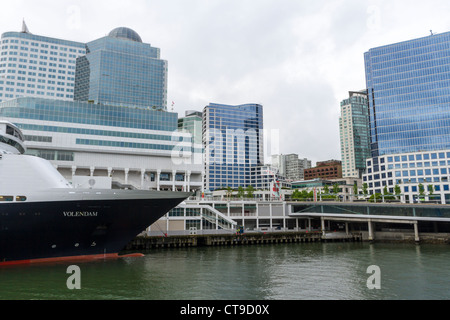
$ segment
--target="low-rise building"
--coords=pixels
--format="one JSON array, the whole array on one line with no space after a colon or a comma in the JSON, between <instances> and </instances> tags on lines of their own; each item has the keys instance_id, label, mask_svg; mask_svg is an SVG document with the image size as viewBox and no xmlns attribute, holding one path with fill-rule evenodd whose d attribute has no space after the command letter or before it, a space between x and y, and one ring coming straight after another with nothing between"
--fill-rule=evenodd
<instances>
[{"instance_id":1,"label":"low-rise building","mask_svg":"<svg viewBox=\"0 0 450 320\"><path fill-rule=\"evenodd\" d=\"M338 178L342 178L342 166L341 161L337 160L330 160L326 161L317 162L316 167L305 169L304 176L305 180L309 180L317 178L329 179Z\"/></svg>"},{"instance_id":2,"label":"low-rise building","mask_svg":"<svg viewBox=\"0 0 450 320\"><path fill-rule=\"evenodd\" d=\"M441 151L403 153L383 156L367 159L367 170L363 177L363 181L367 186L368 194L384 194L385 190L391 194L395 194L395 187L400 188L400 193L403 201L410 203L421 201L433 201L441 203L450 203L450 150L439 150Z\"/></svg>"},{"instance_id":3,"label":"low-rise building","mask_svg":"<svg viewBox=\"0 0 450 320\"><path fill-rule=\"evenodd\" d=\"M315 178L317 179L298 181L292 182L292 189L301 191L304 190L308 192L313 192L314 200L324 200L327 198L331 198L335 200L337 199L332 197L338 195L338 200L343 201L353 201L363 197L362 190L362 180L358 178L347 178L329 179ZM337 188L337 193L335 192L335 188Z\"/></svg>"}]
</instances>

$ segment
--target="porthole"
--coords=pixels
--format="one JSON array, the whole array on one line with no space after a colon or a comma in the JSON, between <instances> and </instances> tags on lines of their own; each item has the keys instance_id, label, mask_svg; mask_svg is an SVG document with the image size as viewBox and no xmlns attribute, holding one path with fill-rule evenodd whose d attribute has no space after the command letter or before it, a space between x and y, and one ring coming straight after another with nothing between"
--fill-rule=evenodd
<instances>
[{"instance_id":1,"label":"porthole","mask_svg":"<svg viewBox=\"0 0 450 320\"><path fill-rule=\"evenodd\" d=\"M56 249L56 245L54 244L50 247L54 249L55 247Z\"/></svg>"},{"instance_id":2,"label":"porthole","mask_svg":"<svg viewBox=\"0 0 450 320\"><path fill-rule=\"evenodd\" d=\"M75 243L74 247L75 245L75 247L79 247L79 243Z\"/></svg>"}]
</instances>

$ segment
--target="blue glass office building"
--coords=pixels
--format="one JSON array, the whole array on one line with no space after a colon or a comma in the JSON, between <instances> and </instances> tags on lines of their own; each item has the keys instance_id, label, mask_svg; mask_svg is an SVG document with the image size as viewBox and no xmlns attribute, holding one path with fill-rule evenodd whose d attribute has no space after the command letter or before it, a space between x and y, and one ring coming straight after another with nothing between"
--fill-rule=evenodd
<instances>
[{"instance_id":1,"label":"blue glass office building","mask_svg":"<svg viewBox=\"0 0 450 320\"><path fill-rule=\"evenodd\" d=\"M367 161L367 169L362 181L368 184L369 193L383 193L386 189L392 193L396 184L408 202L416 201L420 183L424 186L427 196L429 187L438 197L437 201L446 202L450 201L449 182L450 152L450 32L448 32L370 49L364 54L370 123L371 157Z\"/></svg>"},{"instance_id":2,"label":"blue glass office building","mask_svg":"<svg viewBox=\"0 0 450 320\"><path fill-rule=\"evenodd\" d=\"M217 189L229 187L236 188L240 186L245 187L252 184L252 168L263 165L264 164L263 153L263 110L262 106L257 104L232 105L216 104L212 103L204 108L203 117L203 143L205 147L205 188L212 191Z\"/></svg>"},{"instance_id":3,"label":"blue glass office building","mask_svg":"<svg viewBox=\"0 0 450 320\"><path fill-rule=\"evenodd\" d=\"M373 157L395 153L426 151L450 148L450 32L430 36L371 49L365 54L366 81L368 92L371 134L371 152Z\"/></svg>"},{"instance_id":4,"label":"blue glass office building","mask_svg":"<svg viewBox=\"0 0 450 320\"><path fill-rule=\"evenodd\" d=\"M128 28L120 27L111 31L108 36L86 43L86 55L77 59L74 100L91 101L98 103L112 105L122 105L167 110L167 61L160 59L160 49L153 47L149 44L143 43L139 35L134 31Z\"/></svg>"}]
</instances>

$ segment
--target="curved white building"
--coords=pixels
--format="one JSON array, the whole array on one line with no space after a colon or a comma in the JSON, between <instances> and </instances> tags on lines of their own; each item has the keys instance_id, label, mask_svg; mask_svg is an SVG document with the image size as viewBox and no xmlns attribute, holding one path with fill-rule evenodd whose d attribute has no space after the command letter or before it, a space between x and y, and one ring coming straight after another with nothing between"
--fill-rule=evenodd
<instances>
[{"instance_id":1,"label":"curved white building","mask_svg":"<svg viewBox=\"0 0 450 320\"><path fill-rule=\"evenodd\" d=\"M97 183L108 183L115 187L159 190L202 191L202 148L200 144L194 144L191 133L184 133L177 130L177 113L138 108L101 105L85 102L30 98L19 98L0 103L0 117L17 125L24 133L28 153L49 160L65 178L73 183L75 187L89 187L87 177L97 177ZM155 130L163 123L163 130Z\"/></svg>"}]
</instances>

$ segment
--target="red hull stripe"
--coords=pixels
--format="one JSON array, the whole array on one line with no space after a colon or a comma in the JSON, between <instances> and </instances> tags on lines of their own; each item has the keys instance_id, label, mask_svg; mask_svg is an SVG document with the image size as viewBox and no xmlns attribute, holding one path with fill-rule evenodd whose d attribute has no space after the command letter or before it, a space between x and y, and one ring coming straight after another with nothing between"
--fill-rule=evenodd
<instances>
[{"instance_id":1,"label":"red hull stripe","mask_svg":"<svg viewBox=\"0 0 450 320\"><path fill-rule=\"evenodd\" d=\"M10 261L0 262L0 266L21 265L27 265L39 263L51 263L55 262L74 261L86 261L100 259L105 259L118 258L119 256L116 252L111 254L104 254L90 255L72 256L62 257L46 258L34 259L22 260Z\"/></svg>"}]
</instances>

